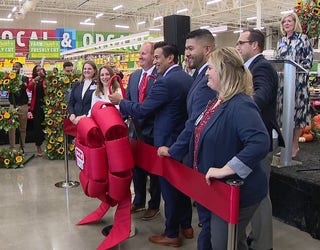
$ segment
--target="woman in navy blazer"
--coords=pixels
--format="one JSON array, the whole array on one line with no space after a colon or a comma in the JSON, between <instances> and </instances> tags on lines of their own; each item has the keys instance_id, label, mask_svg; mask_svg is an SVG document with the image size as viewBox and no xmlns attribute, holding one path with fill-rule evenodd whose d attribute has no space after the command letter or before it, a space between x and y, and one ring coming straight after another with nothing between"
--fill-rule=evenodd
<instances>
[{"instance_id":1,"label":"woman in navy blazer","mask_svg":"<svg viewBox=\"0 0 320 250\"><path fill-rule=\"evenodd\" d=\"M98 70L96 64L92 61L87 61L83 64L82 71L82 75L79 82L76 82L72 89L69 100L68 105L68 109L69 117L70 121L76 125L79 121L79 120L87 115L91 107L92 95L96 88L96 82L97 74Z\"/></svg>"},{"instance_id":2,"label":"woman in navy blazer","mask_svg":"<svg viewBox=\"0 0 320 250\"><path fill-rule=\"evenodd\" d=\"M199 117L196 122L196 127L190 145L191 149L190 152L194 152L192 161L194 168L206 175L206 180L209 185L214 178L221 179L227 179L234 178L243 180L244 184L240 188L240 204L237 241L237 250L247 249L245 231L246 227L254 213L260 202L267 195L267 179L261 161L268 154L270 141L268 133L259 113L259 110L252 98L253 88L252 78L250 72L244 67L243 62L237 50L233 48L222 48L214 51L210 56L208 63L208 68L206 74L208 77L208 86L219 93L217 99L213 100L208 105L205 111ZM228 224L223 219L212 213L210 226L211 234L212 249L227 249Z\"/></svg>"}]
</instances>

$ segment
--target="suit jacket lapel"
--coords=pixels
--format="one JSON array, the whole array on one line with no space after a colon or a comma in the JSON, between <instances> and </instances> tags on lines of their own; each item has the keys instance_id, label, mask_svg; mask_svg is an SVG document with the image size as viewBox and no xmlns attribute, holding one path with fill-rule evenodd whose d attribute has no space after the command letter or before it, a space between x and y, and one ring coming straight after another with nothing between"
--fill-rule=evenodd
<instances>
[{"instance_id":1,"label":"suit jacket lapel","mask_svg":"<svg viewBox=\"0 0 320 250\"><path fill-rule=\"evenodd\" d=\"M192 85L188 93L188 99L189 97L196 87L198 83L202 80L205 75L205 73L207 69L207 67L205 67L197 76Z\"/></svg>"}]
</instances>

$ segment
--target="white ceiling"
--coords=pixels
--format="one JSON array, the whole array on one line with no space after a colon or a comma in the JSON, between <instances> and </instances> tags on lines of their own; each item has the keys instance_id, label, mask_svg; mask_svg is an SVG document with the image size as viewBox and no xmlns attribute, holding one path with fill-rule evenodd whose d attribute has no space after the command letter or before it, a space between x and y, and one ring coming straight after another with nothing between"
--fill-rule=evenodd
<instances>
[{"instance_id":1,"label":"white ceiling","mask_svg":"<svg viewBox=\"0 0 320 250\"><path fill-rule=\"evenodd\" d=\"M166 16L175 14L178 9L189 8L188 12L181 13L181 15L187 15L191 16L191 28L193 29L202 26L209 25L213 27L223 25L227 25L229 30L239 29L240 20L242 20L241 26L244 28L253 27L257 24L255 21L248 22L246 19L253 16L257 16L258 5L261 5L261 26L279 28L280 11L291 9L295 6L296 0L223 0L219 3L208 5L206 4L208 0L120 0L116 1L112 0L50 0L28 0L28 6L24 6L25 0L20 3L20 7L26 7L27 12L23 14L16 14L20 20L41 13L54 19L56 15L63 15L67 18L70 17L79 19L79 23L90 16L94 22L114 22L131 26L129 32L135 32L145 30L151 27L157 27L162 28L162 20L154 21L153 18L159 16ZM19 6L19 0L0 0L0 18L5 18L11 11L14 6ZM100 12L104 12L104 16L95 21L95 15ZM113 7L120 4L124 7L113 12ZM136 25L140 21L146 21L145 25ZM75 27L66 27L69 28L77 28Z\"/></svg>"}]
</instances>

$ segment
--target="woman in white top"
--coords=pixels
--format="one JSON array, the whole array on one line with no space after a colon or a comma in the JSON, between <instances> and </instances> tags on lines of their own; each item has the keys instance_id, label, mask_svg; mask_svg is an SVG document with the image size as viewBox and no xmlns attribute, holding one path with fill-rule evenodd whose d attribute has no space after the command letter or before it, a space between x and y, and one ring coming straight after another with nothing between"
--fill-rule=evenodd
<instances>
[{"instance_id":1,"label":"woman in white top","mask_svg":"<svg viewBox=\"0 0 320 250\"><path fill-rule=\"evenodd\" d=\"M109 85L110 79L115 75L111 67L105 65L100 68L98 73L99 77L97 83L97 87L95 91L92 96L91 109L95 103L99 101L110 102L108 95L112 94L113 93L118 93L122 96L122 93L119 81L122 79L117 79L117 77L113 78L111 85L110 87ZM115 106L119 109L118 105Z\"/></svg>"}]
</instances>

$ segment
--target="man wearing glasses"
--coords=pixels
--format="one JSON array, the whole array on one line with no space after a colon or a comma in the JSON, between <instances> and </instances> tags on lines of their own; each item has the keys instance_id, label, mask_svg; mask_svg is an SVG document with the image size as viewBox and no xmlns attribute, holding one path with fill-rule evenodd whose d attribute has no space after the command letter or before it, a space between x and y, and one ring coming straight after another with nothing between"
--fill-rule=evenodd
<instances>
[{"instance_id":1,"label":"man wearing glasses","mask_svg":"<svg viewBox=\"0 0 320 250\"><path fill-rule=\"evenodd\" d=\"M241 33L236 44L236 48L241 55L245 63L245 66L251 71L253 78L254 95L253 96L254 100L261 111L261 115L264 122L269 133L271 143L272 141L272 130L274 129L278 134L279 145L284 147L284 142L277 122L276 113L278 78L277 74L271 63L266 60L262 54L265 39L264 35L261 31L250 29ZM248 239L250 249L259 250L268 250L273 248L272 217L272 206L270 197L268 194L265 199L260 204L251 221L252 230ZM268 178L270 177L270 169L272 157L266 157L264 161ZM274 151L272 143L270 147L270 152Z\"/></svg>"}]
</instances>

